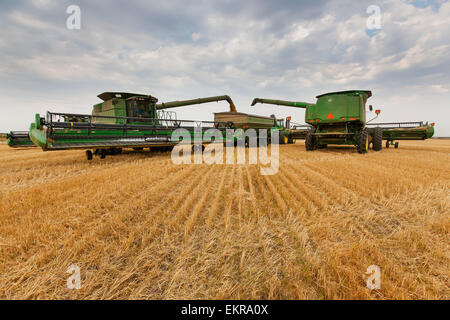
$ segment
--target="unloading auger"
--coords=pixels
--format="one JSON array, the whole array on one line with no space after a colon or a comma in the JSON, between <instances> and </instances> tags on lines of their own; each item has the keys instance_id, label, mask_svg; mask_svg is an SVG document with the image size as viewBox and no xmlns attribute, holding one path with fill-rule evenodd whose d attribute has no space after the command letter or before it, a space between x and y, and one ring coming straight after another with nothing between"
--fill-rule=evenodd
<instances>
[{"instance_id":1,"label":"unloading auger","mask_svg":"<svg viewBox=\"0 0 450 320\"><path fill-rule=\"evenodd\" d=\"M367 153L370 143L374 151L380 151L382 147L382 141L387 139L386 148L393 143L397 149L399 143L394 140L422 140L430 138L434 135L434 122L430 125L419 122L385 123L369 123L381 114L379 109L375 111L376 115L372 120L366 121L366 101L372 96L372 92L367 90L352 90L348 91L334 92L318 95L316 103L297 102L289 101L254 98L252 106L258 103L264 103L305 109L305 122L312 127L306 135L305 140L306 150L310 151L320 148L326 148L328 144L347 145L355 145L359 153ZM373 111L371 104L368 110ZM295 135L295 131L291 133L285 133Z\"/></svg>"}]
</instances>

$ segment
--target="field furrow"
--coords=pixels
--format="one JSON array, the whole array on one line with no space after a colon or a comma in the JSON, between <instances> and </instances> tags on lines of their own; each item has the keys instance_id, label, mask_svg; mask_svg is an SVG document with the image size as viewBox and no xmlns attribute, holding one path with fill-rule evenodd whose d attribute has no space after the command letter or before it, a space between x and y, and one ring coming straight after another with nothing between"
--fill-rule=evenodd
<instances>
[{"instance_id":1,"label":"field furrow","mask_svg":"<svg viewBox=\"0 0 450 320\"><path fill-rule=\"evenodd\" d=\"M303 142L280 146L279 171L273 175L261 175L260 169L268 165L230 164L173 164L170 153L125 151L122 155L86 161L83 151L42 152L38 149L12 149L0 144L0 298L10 299L349 299L448 299L450 295L450 144L448 140L403 141L398 149L392 148L361 155L352 147L336 147L306 152ZM82 285L81 290L69 290L66 285L68 267L74 263L80 268ZM372 264L381 268L381 290L368 290L366 270Z\"/></svg>"}]
</instances>

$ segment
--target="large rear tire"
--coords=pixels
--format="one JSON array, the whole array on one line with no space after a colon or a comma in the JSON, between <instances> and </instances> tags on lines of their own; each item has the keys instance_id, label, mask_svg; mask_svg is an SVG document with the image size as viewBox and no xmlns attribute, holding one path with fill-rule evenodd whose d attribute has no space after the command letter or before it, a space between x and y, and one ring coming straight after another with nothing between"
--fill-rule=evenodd
<instances>
[{"instance_id":1,"label":"large rear tire","mask_svg":"<svg viewBox=\"0 0 450 320\"><path fill-rule=\"evenodd\" d=\"M362 129L358 137L357 145L357 149L358 153L363 154L367 153L368 152L369 144L369 134L367 130L366 129Z\"/></svg>"},{"instance_id":2,"label":"large rear tire","mask_svg":"<svg viewBox=\"0 0 450 320\"><path fill-rule=\"evenodd\" d=\"M305 145L306 151L314 151L315 149L315 140L314 136L315 130L313 127L307 134L305 140Z\"/></svg>"},{"instance_id":3,"label":"large rear tire","mask_svg":"<svg viewBox=\"0 0 450 320\"><path fill-rule=\"evenodd\" d=\"M372 144L373 147L372 147L374 151L381 151L382 149L382 144L383 140L382 139L382 135L383 133L382 128L378 127L377 126L374 130Z\"/></svg>"},{"instance_id":4,"label":"large rear tire","mask_svg":"<svg viewBox=\"0 0 450 320\"><path fill-rule=\"evenodd\" d=\"M279 144L287 144L288 139L285 135L285 132L280 130L279 133Z\"/></svg>"}]
</instances>

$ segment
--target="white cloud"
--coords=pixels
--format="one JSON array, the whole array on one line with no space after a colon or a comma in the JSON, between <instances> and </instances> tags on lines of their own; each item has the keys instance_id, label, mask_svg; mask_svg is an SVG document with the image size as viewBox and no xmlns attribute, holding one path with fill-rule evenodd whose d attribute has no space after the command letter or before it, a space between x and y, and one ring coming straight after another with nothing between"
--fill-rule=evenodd
<instances>
[{"instance_id":1,"label":"white cloud","mask_svg":"<svg viewBox=\"0 0 450 320\"><path fill-rule=\"evenodd\" d=\"M60 94L54 90L56 84L65 95L77 95L112 89L146 90L159 95L160 100L188 98L194 96L225 93L242 98L238 107L245 112L254 95L305 100L311 100L317 94L327 91L357 88L374 89L374 99L379 96L385 108L394 107L393 103L409 103L424 118L433 116L432 111L421 108L429 96L417 94L421 87L428 93L440 94L443 100L449 98L450 68L450 33L450 3L445 1L437 11L430 7L417 8L403 1L380 1L383 29L371 39L366 33L367 5L347 0L338 4L331 2L325 5L321 14L314 18L301 17L287 6L269 2L246 3L248 9L241 9L239 3L229 2L230 8L223 5L220 10L212 5L193 2L187 9L178 4L131 3L127 12L115 9L108 1L103 7L92 7L91 2L79 2L82 11L83 27L78 33L65 29L65 7L61 5L38 3L30 7L15 7L0 14L0 80L2 93L14 92L16 104L21 104L20 91L32 95L35 89L50 96ZM12 121L0 117L0 131L8 130ZM265 4L269 6L267 15L253 14ZM16 130L26 126L21 119L15 121ZM389 100L390 94L398 96L397 100ZM386 113L394 118L395 112ZM205 117L205 113L199 113L198 117ZM415 99L407 100L414 93ZM134 17L142 13L142 19Z\"/></svg>"}]
</instances>

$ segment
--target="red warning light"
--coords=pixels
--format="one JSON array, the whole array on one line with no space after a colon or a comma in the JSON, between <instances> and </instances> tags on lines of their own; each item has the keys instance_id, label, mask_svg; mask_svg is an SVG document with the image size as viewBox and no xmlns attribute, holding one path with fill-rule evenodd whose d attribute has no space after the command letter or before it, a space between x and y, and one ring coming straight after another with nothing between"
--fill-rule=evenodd
<instances>
[{"instance_id":1,"label":"red warning light","mask_svg":"<svg viewBox=\"0 0 450 320\"><path fill-rule=\"evenodd\" d=\"M327 119L334 119L334 117L332 113L329 113L327 117Z\"/></svg>"},{"instance_id":2,"label":"red warning light","mask_svg":"<svg viewBox=\"0 0 450 320\"><path fill-rule=\"evenodd\" d=\"M378 116L381 112L381 110L376 110L375 112Z\"/></svg>"}]
</instances>

